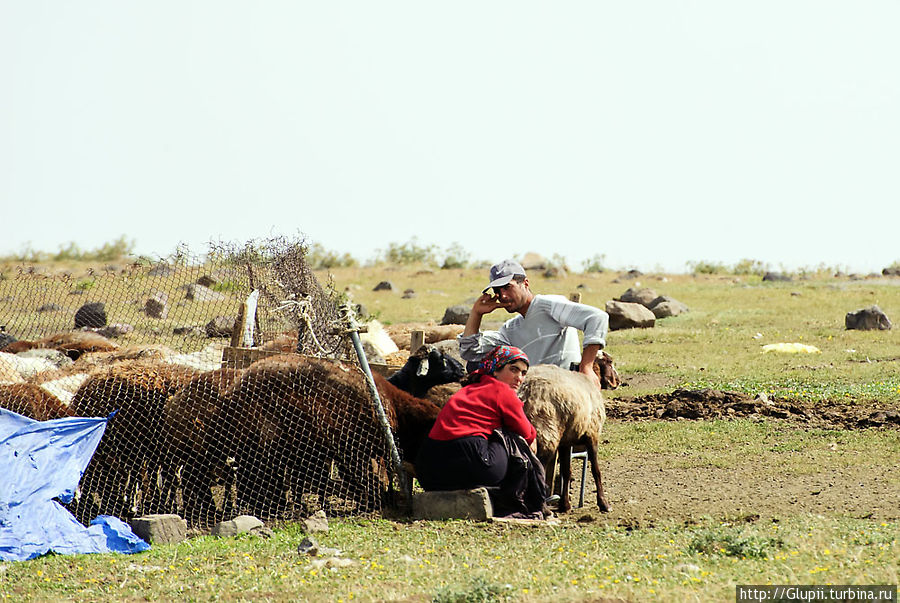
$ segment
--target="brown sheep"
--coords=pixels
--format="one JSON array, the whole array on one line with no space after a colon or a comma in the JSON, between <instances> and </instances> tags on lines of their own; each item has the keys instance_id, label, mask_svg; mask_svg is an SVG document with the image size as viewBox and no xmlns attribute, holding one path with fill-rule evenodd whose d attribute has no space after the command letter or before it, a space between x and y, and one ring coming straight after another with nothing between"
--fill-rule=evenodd
<instances>
[{"instance_id":1,"label":"brown sheep","mask_svg":"<svg viewBox=\"0 0 900 603\"><path fill-rule=\"evenodd\" d=\"M76 416L107 416L116 410L117 414L109 421L104 435L82 479L82 496L76 506L76 517L83 522L90 519L97 512L115 515L124 518L159 510L161 493L156 485L160 461L160 425L164 407L168 397L177 392L196 375L197 371L181 366L148 362L125 362L109 366L92 374L77 391L70 406Z\"/></svg>"},{"instance_id":2,"label":"brown sheep","mask_svg":"<svg viewBox=\"0 0 900 603\"><path fill-rule=\"evenodd\" d=\"M45 421L64 417L73 416L72 410L64 404L60 400L37 385L29 383L19 383L21 384L0 385L0 407L39 421Z\"/></svg>"},{"instance_id":3,"label":"brown sheep","mask_svg":"<svg viewBox=\"0 0 900 603\"><path fill-rule=\"evenodd\" d=\"M167 486L172 489L174 476L180 467L183 510L183 516L192 526L201 523L208 524L214 520L216 508L211 489L216 468L205 462L205 441L219 415L224 394L241 378L242 370L223 368L203 373L195 377L165 403L162 428L164 475L168 481ZM171 491L164 493L168 501L173 496ZM230 500L226 495L226 503Z\"/></svg>"},{"instance_id":4,"label":"brown sheep","mask_svg":"<svg viewBox=\"0 0 900 603\"><path fill-rule=\"evenodd\" d=\"M228 453L236 459L238 503L256 514L268 516L283 514L290 500L294 505L304 504L303 494L317 495L319 505L337 513L344 511L370 512L379 507L379 492L384 486L384 468L389 461L387 445L362 374L357 368L332 361L290 354L264 358L250 366L224 400L222 415L210 443L211 449L219 453L219 464ZM390 425L394 428L406 456L412 456L437 414L437 407L395 388L377 375L376 381ZM340 483L333 478L336 470Z\"/></svg>"}]
</instances>

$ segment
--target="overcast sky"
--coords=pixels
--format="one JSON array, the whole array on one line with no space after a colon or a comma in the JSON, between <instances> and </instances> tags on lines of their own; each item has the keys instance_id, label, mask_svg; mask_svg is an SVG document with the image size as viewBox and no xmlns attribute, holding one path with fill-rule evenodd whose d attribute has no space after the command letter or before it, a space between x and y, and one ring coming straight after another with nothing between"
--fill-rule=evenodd
<instances>
[{"instance_id":1,"label":"overcast sky","mask_svg":"<svg viewBox=\"0 0 900 603\"><path fill-rule=\"evenodd\" d=\"M836 266L853 271L878 271L900 258L900 2L894 0L562 2L420 2L38 1L0 0L0 223L0 256L30 248L54 252L70 240L89 250L125 235L141 253L165 256L181 242L202 254L208 243L295 234L365 260L393 242L464 246L475 259L497 260L529 251L566 257L572 265L601 254L611 268L684 271L688 261L736 262L747 257L784 268Z\"/></svg>"}]
</instances>

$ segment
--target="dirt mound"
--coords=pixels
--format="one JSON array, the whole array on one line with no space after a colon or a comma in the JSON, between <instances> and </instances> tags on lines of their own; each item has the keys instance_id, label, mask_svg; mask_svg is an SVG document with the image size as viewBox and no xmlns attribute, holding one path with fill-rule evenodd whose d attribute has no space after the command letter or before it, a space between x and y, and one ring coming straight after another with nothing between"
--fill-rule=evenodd
<instances>
[{"instance_id":1,"label":"dirt mound","mask_svg":"<svg viewBox=\"0 0 900 603\"><path fill-rule=\"evenodd\" d=\"M792 400L782 400L760 396L753 398L743 393L706 389L696 390L676 389L669 393L655 394L630 398L608 399L606 409L608 418L627 421L656 420L701 420L756 417L786 420L820 428L839 429L887 428L900 429L900 407L876 402L861 404L853 402L836 401L807 402Z\"/></svg>"}]
</instances>

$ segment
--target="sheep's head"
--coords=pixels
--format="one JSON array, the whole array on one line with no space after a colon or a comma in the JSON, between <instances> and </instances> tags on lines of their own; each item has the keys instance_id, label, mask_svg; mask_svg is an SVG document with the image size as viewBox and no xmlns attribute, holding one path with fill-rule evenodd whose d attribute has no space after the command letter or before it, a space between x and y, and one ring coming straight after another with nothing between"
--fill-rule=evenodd
<instances>
[{"instance_id":1,"label":"sheep's head","mask_svg":"<svg viewBox=\"0 0 900 603\"><path fill-rule=\"evenodd\" d=\"M617 388L621 382L617 371L615 368L612 357L604 351L601 351L596 357L593 364L594 371L600 380L601 385L601 389L607 389L612 390Z\"/></svg>"},{"instance_id":2,"label":"sheep's head","mask_svg":"<svg viewBox=\"0 0 900 603\"><path fill-rule=\"evenodd\" d=\"M423 397L431 386L460 381L465 374L463 366L455 359L445 354L441 350L427 343L411 354L403 368L389 379L392 384L418 397Z\"/></svg>"}]
</instances>

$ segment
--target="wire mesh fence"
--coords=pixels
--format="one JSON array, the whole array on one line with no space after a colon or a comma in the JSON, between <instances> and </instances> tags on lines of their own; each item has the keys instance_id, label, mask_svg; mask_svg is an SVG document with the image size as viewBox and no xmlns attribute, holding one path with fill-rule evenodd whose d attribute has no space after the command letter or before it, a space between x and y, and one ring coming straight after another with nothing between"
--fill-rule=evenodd
<instances>
[{"instance_id":1,"label":"wire mesh fence","mask_svg":"<svg viewBox=\"0 0 900 603\"><path fill-rule=\"evenodd\" d=\"M302 518L321 508L334 515L378 513L395 486L390 447L346 332L346 306L329 282L322 286L306 263L304 242L281 238L238 245L213 244L202 260L183 250L162 261L103 266L79 273L46 270L24 264L3 273L0 289L0 406L39 420L68 416L113 416L69 508L84 523L101 513L126 518L151 513L177 513L200 528L244 512L270 519ZM392 408L385 408L389 422L397 424Z\"/></svg>"}]
</instances>

